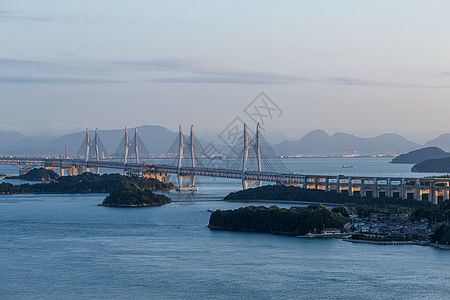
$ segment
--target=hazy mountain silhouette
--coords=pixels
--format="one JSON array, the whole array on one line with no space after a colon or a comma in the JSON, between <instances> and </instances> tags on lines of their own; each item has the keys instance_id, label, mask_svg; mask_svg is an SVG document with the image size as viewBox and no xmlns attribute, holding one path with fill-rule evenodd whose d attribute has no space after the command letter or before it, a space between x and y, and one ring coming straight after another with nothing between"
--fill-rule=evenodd
<instances>
[{"instance_id":1,"label":"hazy mountain silhouette","mask_svg":"<svg viewBox=\"0 0 450 300\"><path fill-rule=\"evenodd\" d=\"M360 154L394 152L400 154L423 147L396 134L389 133L370 138L363 138L347 133L336 133L330 136L324 130L314 130L295 142L286 140L272 146L278 154L285 155L308 154L329 154L342 155L345 151L350 152L355 150ZM85 137L85 131L80 131L44 141L39 141L15 132L0 132L0 155L11 155L15 154L26 155L37 155L64 154L65 145L67 146L69 155L73 155L77 153ZM161 126L151 125L146 125L138 128L139 135L150 153L165 153L169 149L178 134ZM99 135L108 153L114 154L124 135L124 128L114 130L100 130ZM450 134L445 134L432 141L443 143L448 140L448 146L450 150ZM226 154L230 150L223 146L216 144L215 146ZM134 128L128 128L130 139L134 138ZM189 135L189 128L185 128L184 134ZM202 144L205 148L207 143L200 138ZM94 138L94 130L90 130L91 137Z\"/></svg>"},{"instance_id":2,"label":"hazy mountain silhouette","mask_svg":"<svg viewBox=\"0 0 450 300\"><path fill-rule=\"evenodd\" d=\"M425 147L427 148L417 149L419 150L414 150L405 154L400 155L394 158L391 162L394 163L419 163L426 160L433 159L449 157L450 153L448 153L437 147Z\"/></svg>"},{"instance_id":3,"label":"hazy mountain silhouette","mask_svg":"<svg viewBox=\"0 0 450 300\"><path fill-rule=\"evenodd\" d=\"M75 155L81 146L85 137L85 131L81 131L74 133L68 134L42 142L33 141L25 136L15 133L6 132L0 133L0 139L4 136L4 141L0 145L0 154L17 154L24 155L33 154L38 155L59 154L63 154L67 145L68 155ZM170 147L175 139L177 134L161 126L152 125L138 126L138 133L150 153L165 153ZM99 130L99 136L108 153L113 154L116 150L124 136L124 129L119 130ZM128 130L130 141L134 138L134 128L129 128ZM94 137L94 129L89 132L92 140Z\"/></svg>"},{"instance_id":4,"label":"hazy mountain silhouette","mask_svg":"<svg viewBox=\"0 0 450 300\"><path fill-rule=\"evenodd\" d=\"M273 146L274 150L281 155L310 154L335 154L340 155L345 152L349 152L356 150L358 154L381 153L391 152L400 153L404 153L420 147L420 145L408 140L397 134L389 133L383 134L379 136L370 138L363 138L347 133L336 133L330 136L324 130L314 130L306 135L298 141L284 141Z\"/></svg>"},{"instance_id":5,"label":"hazy mountain silhouette","mask_svg":"<svg viewBox=\"0 0 450 300\"><path fill-rule=\"evenodd\" d=\"M429 147L433 146L438 147L444 150L445 151L450 152L450 133L446 133L440 135L436 138L425 143L424 146Z\"/></svg>"}]
</instances>

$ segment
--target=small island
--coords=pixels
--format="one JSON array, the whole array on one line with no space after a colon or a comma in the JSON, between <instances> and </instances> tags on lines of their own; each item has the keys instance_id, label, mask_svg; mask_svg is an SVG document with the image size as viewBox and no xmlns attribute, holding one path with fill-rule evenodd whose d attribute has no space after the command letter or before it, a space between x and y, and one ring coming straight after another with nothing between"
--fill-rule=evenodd
<instances>
[{"instance_id":1,"label":"small island","mask_svg":"<svg viewBox=\"0 0 450 300\"><path fill-rule=\"evenodd\" d=\"M8 176L8 179L18 179L28 181L52 181L56 180L61 176L54 171L49 169L41 168L35 168L22 175L16 176Z\"/></svg>"},{"instance_id":2,"label":"small island","mask_svg":"<svg viewBox=\"0 0 450 300\"><path fill-rule=\"evenodd\" d=\"M99 206L112 207L138 207L161 206L171 202L171 199L161 194L156 194L149 190L144 190L136 188L132 189L128 188L111 192Z\"/></svg>"}]
</instances>

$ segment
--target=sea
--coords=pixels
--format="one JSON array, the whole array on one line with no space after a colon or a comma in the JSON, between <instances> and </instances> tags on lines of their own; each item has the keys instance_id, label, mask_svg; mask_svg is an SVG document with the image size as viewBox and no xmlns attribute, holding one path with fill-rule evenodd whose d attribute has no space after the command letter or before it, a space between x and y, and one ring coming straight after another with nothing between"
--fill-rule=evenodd
<instances>
[{"instance_id":1,"label":"sea","mask_svg":"<svg viewBox=\"0 0 450 300\"><path fill-rule=\"evenodd\" d=\"M290 204L272 202L260 203L222 202L224 195L242 188L239 180L197 177L198 192L162 191L175 202L161 207L127 208L99 207L106 194L14 195L0 195L0 299L450 299L450 251L415 245L388 245L354 244L338 239L302 239L294 237L260 233L214 231L207 228L211 210L236 208L251 205L290 207ZM393 165L388 158L296 158L283 161L294 172L308 174L418 177L428 175L409 172L411 165ZM19 170L10 166L0 166L0 173L17 175Z\"/></svg>"}]
</instances>

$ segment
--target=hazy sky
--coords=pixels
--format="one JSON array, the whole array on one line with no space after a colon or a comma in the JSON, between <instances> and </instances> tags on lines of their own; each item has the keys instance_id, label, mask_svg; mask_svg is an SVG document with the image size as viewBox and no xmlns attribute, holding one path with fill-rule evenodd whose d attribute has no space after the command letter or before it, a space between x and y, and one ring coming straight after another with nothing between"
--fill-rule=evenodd
<instances>
[{"instance_id":1,"label":"hazy sky","mask_svg":"<svg viewBox=\"0 0 450 300\"><path fill-rule=\"evenodd\" d=\"M290 138L299 138L308 131L319 128L331 133L342 131L366 137L393 131L420 142L450 130L450 1L379 0L239 1L127 1L116 0L92 1L0 0L0 130L17 130L26 134L49 134L70 132L88 127L106 129L157 123L174 131L180 123L186 128L193 122L200 135L218 135L236 116L254 126L244 110L260 92L264 91L282 111L264 124L267 132L280 133Z\"/></svg>"}]
</instances>

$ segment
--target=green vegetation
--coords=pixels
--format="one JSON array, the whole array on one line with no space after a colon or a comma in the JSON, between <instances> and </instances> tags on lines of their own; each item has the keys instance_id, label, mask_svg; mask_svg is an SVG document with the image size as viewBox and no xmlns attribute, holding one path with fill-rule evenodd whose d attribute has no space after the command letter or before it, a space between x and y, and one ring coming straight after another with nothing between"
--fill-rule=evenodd
<instances>
[{"instance_id":1,"label":"green vegetation","mask_svg":"<svg viewBox=\"0 0 450 300\"><path fill-rule=\"evenodd\" d=\"M415 238L412 236L397 236L377 235L353 234L350 239L359 240L363 240L381 242L404 241L411 241Z\"/></svg>"},{"instance_id":2,"label":"green vegetation","mask_svg":"<svg viewBox=\"0 0 450 300\"><path fill-rule=\"evenodd\" d=\"M0 183L0 194L25 194L46 193L55 194L66 193L70 194L77 193L110 193L117 190L126 189L136 189L136 188L144 190L165 189L173 188L174 186L170 183L162 183L156 179L148 178L123 176L118 174L110 174L98 175L90 173L85 173L75 176L62 176L56 181L52 181L48 183L30 184L13 185L9 183Z\"/></svg>"},{"instance_id":3,"label":"green vegetation","mask_svg":"<svg viewBox=\"0 0 450 300\"><path fill-rule=\"evenodd\" d=\"M52 181L57 179L61 176L52 170L43 168L35 168L25 174L17 176L12 176L8 178L11 179L19 179L29 181Z\"/></svg>"},{"instance_id":4,"label":"green vegetation","mask_svg":"<svg viewBox=\"0 0 450 300\"><path fill-rule=\"evenodd\" d=\"M303 235L315 231L320 232L324 227L331 228L341 228L346 222L344 218L337 213L327 209L322 205L312 205L305 208L290 209L283 209L276 206L272 206L268 208L261 206L256 207L254 206L245 207L234 210L225 210L227 211L217 210L211 214L208 227L212 229L223 230L248 231L293 235Z\"/></svg>"},{"instance_id":5,"label":"green vegetation","mask_svg":"<svg viewBox=\"0 0 450 300\"><path fill-rule=\"evenodd\" d=\"M337 193L333 191L328 191L308 189L303 189L298 187L278 185L272 185L249 189L231 193L224 198L224 200L238 200L242 201L263 200L278 201L276 200L293 201L340 204L353 203L359 206L370 206L379 210L394 212L399 212L408 211L412 208L423 206L432 206L432 204L428 202L423 202L410 199L391 198L385 197L374 198L370 197L350 196L345 193Z\"/></svg>"},{"instance_id":6,"label":"green vegetation","mask_svg":"<svg viewBox=\"0 0 450 300\"><path fill-rule=\"evenodd\" d=\"M349 217L349 215L345 207L341 206L337 207L334 207L332 210L332 211L340 214L344 217Z\"/></svg>"},{"instance_id":7,"label":"green vegetation","mask_svg":"<svg viewBox=\"0 0 450 300\"><path fill-rule=\"evenodd\" d=\"M119 207L133 207L156 206L160 206L171 202L170 198L160 194L155 194L149 190L144 190L136 188L133 189L127 188L111 192L111 194L105 198L105 200L98 206Z\"/></svg>"},{"instance_id":8,"label":"green vegetation","mask_svg":"<svg viewBox=\"0 0 450 300\"><path fill-rule=\"evenodd\" d=\"M431 241L433 242L437 242L441 244L449 244L450 242L450 225L446 224L438 224L435 231L431 236Z\"/></svg>"},{"instance_id":9,"label":"green vegetation","mask_svg":"<svg viewBox=\"0 0 450 300\"><path fill-rule=\"evenodd\" d=\"M410 217L410 220L415 221L425 218L429 220L429 221L433 223L438 222L444 222L450 220L450 200L448 200L438 205L440 206L424 207L417 207L412 213Z\"/></svg>"}]
</instances>

